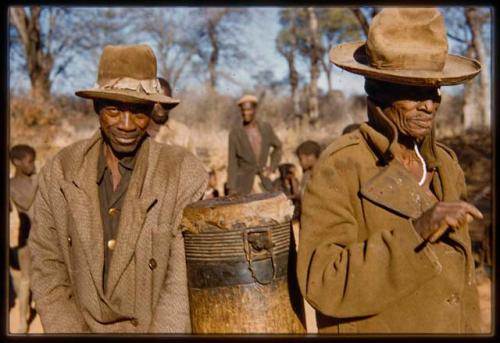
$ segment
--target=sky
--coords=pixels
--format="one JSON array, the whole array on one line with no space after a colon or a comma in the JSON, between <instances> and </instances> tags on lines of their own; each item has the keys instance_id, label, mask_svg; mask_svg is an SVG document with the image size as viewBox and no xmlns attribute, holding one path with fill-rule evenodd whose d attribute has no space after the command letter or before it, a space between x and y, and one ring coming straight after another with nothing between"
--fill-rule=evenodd
<instances>
[{"instance_id":1,"label":"sky","mask_svg":"<svg viewBox=\"0 0 500 343\"><path fill-rule=\"evenodd\" d=\"M255 85L255 80L250 76L261 70L271 69L278 80L286 78L288 71L286 60L278 53L275 47L275 39L280 29L278 18L279 7L265 7L263 8L255 8L254 17L244 29L242 33L248 55L251 60L249 67L238 68L234 67L228 71L234 79L239 81L239 85L221 78L218 85L218 91L225 94L237 96L244 90L252 89ZM53 93L73 94L75 90L91 87L95 84L98 60L93 61L84 59L80 56L75 56L71 68L77 72L67 76L55 79L52 88ZM356 94L363 94L364 77L353 74L334 67L332 80L334 89L342 91L347 95ZM29 80L26 73L21 72L11 72L11 87L29 89ZM298 63L299 73L307 77L309 73L307 63ZM191 79L186 84L185 89L201 87L200 80ZM327 90L327 81L325 76L322 72L319 81L319 88ZM460 86L445 87L444 91L453 93L461 90ZM450 51L454 48L454 41L449 39Z\"/></svg>"}]
</instances>

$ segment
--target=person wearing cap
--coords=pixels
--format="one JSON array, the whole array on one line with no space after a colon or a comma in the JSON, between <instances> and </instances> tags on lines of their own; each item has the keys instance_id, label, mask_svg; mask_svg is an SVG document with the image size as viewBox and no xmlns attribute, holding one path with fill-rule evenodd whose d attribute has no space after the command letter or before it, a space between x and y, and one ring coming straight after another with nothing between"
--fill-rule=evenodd
<instances>
[{"instance_id":1,"label":"person wearing cap","mask_svg":"<svg viewBox=\"0 0 500 343\"><path fill-rule=\"evenodd\" d=\"M478 210L467 202L464 175L452 150L435 140L434 121L440 101L440 86L463 83L479 73L481 65L475 60L449 54L444 20L438 9L388 8L375 15L370 26L367 41L342 44L333 48L330 53L331 62L344 69L364 76L368 108L368 122L361 124L359 129L338 138L324 151L314 168L304 194L297 271L301 293L317 311L319 333L411 333L467 334L479 332L479 306L467 223L482 216Z\"/></svg>"},{"instance_id":2,"label":"person wearing cap","mask_svg":"<svg viewBox=\"0 0 500 343\"><path fill-rule=\"evenodd\" d=\"M242 125L235 126L230 132L229 136L228 169L227 173L228 177L228 189L230 195L239 194L243 195L253 193L258 193L262 190L267 191L272 191L273 187L272 182L269 178L270 174L277 168L281 159L282 151L282 144L269 123L260 121L256 119L256 113L258 101L254 95L245 95L238 100L242 118ZM261 182L261 190L256 184L255 176L258 176ZM270 156L270 166L266 165Z\"/></svg>"},{"instance_id":3,"label":"person wearing cap","mask_svg":"<svg viewBox=\"0 0 500 343\"><path fill-rule=\"evenodd\" d=\"M183 239L179 228L183 207L200 199L206 187L207 175L201 163L183 148L156 143L146 134L154 106L158 103L170 110L180 102L164 94L158 81L156 59L151 48L146 45L118 45L105 47L100 59L96 86L91 89L77 91L76 95L93 100L101 127L91 138L79 141L63 149L42 168L39 180L39 191L35 200L35 226L30 235L28 243L32 258L32 291L45 333L183 333L190 332L188 293Z\"/></svg>"}]
</instances>

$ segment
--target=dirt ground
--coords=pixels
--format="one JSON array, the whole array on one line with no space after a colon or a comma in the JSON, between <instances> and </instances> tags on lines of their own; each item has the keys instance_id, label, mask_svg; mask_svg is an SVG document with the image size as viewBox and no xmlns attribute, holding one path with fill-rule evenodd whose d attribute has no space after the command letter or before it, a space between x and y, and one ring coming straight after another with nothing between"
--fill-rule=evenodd
<instances>
[{"instance_id":1,"label":"dirt ground","mask_svg":"<svg viewBox=\"0 0 500 343\"><path fill-rule=\"evenodd\" d=\"M491 332L491 315L492 311L491 292L491 279L483 273L479 272L478 275L478 290L480 302L481 320L481 331L486 334ZM16 300L16 305L11 310L9 314L9 332L12 334L16 334L19 323L19 314L18 303ZM38 314L36 314L29 327L29 334L39 334L44 332Z\"/></svg>"}]
</instances>

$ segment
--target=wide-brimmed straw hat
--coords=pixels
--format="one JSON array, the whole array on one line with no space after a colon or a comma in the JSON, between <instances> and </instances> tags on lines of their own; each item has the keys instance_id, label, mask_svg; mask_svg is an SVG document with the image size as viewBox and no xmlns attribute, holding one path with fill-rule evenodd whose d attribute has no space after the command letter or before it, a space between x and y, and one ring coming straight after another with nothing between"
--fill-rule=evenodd
<instances>
[{"instance_id":1,"label":"wide-brimmed straw hat","mask_svg":"<svg viewBox=\"0 0 500 343\"><path fill-rule=\"evenodd\" d=\"M472 78L480 72L481 64L476 60L456 55L448 54L448 45L446 29L443 17L437 8L386 8L375 16L369 28L368 39L364 41L358 41L341 44L331 49L330 54L330 61L342 69L371 78L394 83L421 86L436 86L460 84Z\"/></svg>"},{"instance_id":2,"label":"wide-brimmed straw hat","mask_svg":"<svg viewBox=\"0 0 500 343\"><path fill-rule=\"evenodd\" d=\"M84 98L95 99L111 100L129 103L159 103L168 108L174 108L180 101L164 94L157 78L157 62L153 50L147 45L108 45L104 49L100 59L98 71L97 84L92 88L75 92L76 95Z\"/></svg>"}]
</instances>

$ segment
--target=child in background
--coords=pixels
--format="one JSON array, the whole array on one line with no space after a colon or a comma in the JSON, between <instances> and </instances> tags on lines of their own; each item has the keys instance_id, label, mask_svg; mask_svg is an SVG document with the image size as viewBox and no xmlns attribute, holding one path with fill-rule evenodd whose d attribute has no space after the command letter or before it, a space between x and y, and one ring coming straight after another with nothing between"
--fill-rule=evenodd
<instances>
[{"instance_id":1,"label":"child in background","mask_svg":"<svg viewBox=\"0 0 500 343\"><path fill-rule=\"evenodd\" d=\"M37 190L37 186L35 164L36 153L34 149L27 145L16 145L10 149L10 159L15 167L15 174L10 180L10 199L13 206L18 213L18 227L11 228L11 232L14 249L17 253L20 275L13 276L14 285L19 303L19 309L20 319L18 333L27 333L29 328L29 318L31 313L30 300L30 270L31 260L29 251L27 245L27 241L33 222L33 204Z\"/></svg>"}]
</instances>

